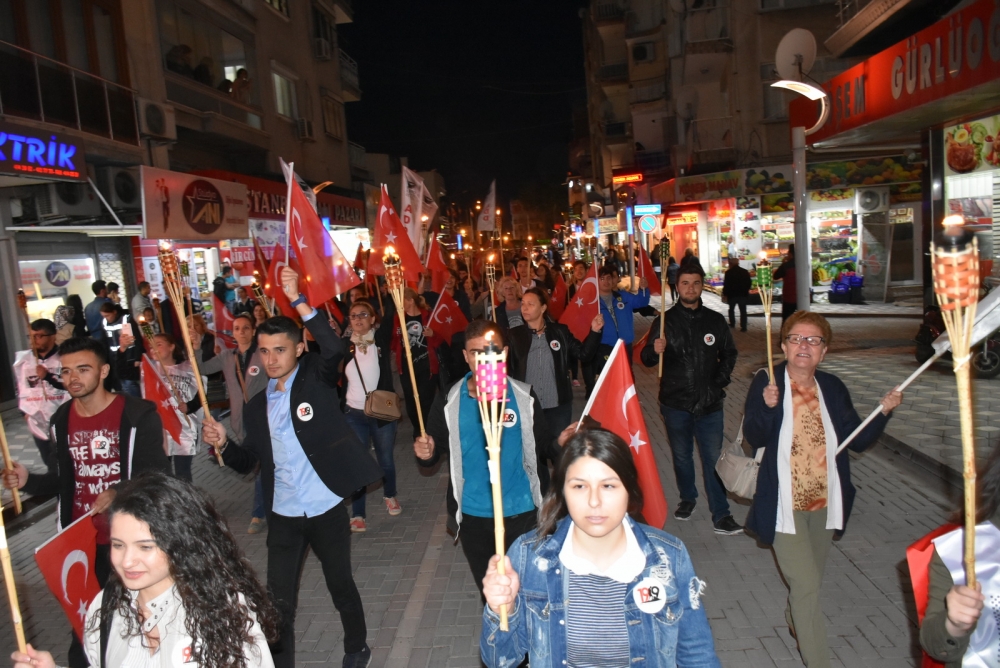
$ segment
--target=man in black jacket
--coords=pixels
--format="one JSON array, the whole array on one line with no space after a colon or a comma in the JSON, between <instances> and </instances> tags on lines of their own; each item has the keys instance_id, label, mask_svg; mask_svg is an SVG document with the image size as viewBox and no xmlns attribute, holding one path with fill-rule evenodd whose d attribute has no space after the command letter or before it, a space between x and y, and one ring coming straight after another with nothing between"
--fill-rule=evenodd
<instances>
[{"instance_id":1,"label":"man in black jacket","mask_svg":"<svg viewBox=\"0 0 1000 668\"><path fill-rule=\"evenodd\" d=\"M676 281L681 302L665 312L665 338L651 338L641 352L642 362L648 367L657 366L660 352L664 354L663 375L660 382L659 402L671 450L675 475L681 498L674 517L679 520L689 520L695 507L697 496L693 458L694 440L698 442L707 496L716 533L727 535L742 533L742 529L731 516L725 488L714 470L722 447L724 425L723 412L725 393L723 388L729 384L737 353L731 334L722 315L705 307L701 299L704 273L699 263L681 264ZM651 331L659 332L658 318L651 324Z\"/></svg>"},{"instance_id":2,"label":"man in black jacket","mask_svg":"<svg viewBox=\"0 0 1000 668\"><path fill-rule=\"evenodd\" d=\"M747 299L752 286L751 278L748 271L740 266L738 257L729 257L729 263L730 267L725 273L722 296L729 306L729 328L735 328L735 309L738 304L740 311L740 332L747 332Z\"/></svg>"},{"instance_id":3,"label":"man in black jacket","mask_svg":"<svg viewBox=\"0 0 1000 668\"><path fill-rule=\"evenodd\" d=\"M21 463L14 462L11 471L4 476L4 485L9 488L17 487L33 495L58 495L58 525L59 531L87 514L93 514L98 531L96 555L90 555L99 584L104 587L110 573L110 529L104 512L114 499L118 485L147 470L171 471L164 449L162 423L153 402L107 391L103 382L110 372L107 347L104 342L88 337L77 337L65 341L59 348L62 383L73 399L57 408L50 423L56 466L45 474L29 473ZM69 653L69 663L72 668L85 667L88 663L79 640L74 633Z\"/></svg>"},{"instance_id":4,"label":"man in black jacket","mask_svg":"<svg viewBox=\"0 0 1000 668\"><path fill-rule=\"evenodd\" d=\"M266 321L257 328L258 351L269 380L266 390L251 398L244 411L245 440L241 444L228 441L221 452L226 466L241 474L251 473L258 463L268 518L268 587L283 618L280 645L271 649L276 667L289 668L295 665L294 626L300 576L309 547L321 562L326 583L344 628L344 668L366 667L371 660L362 601L353 578L350 557L350 526L345 501L357 490L383 477L382 471L356 436L342 411L337 386L347 345L298 291L299 274L286 266L281 273L282 289L320 347L320 353L306 353L301 331L293 319L281 315ZM206 420L203 429L207 443L226 442L226 431L218 422Z\"/></svg>"}]
</instances>

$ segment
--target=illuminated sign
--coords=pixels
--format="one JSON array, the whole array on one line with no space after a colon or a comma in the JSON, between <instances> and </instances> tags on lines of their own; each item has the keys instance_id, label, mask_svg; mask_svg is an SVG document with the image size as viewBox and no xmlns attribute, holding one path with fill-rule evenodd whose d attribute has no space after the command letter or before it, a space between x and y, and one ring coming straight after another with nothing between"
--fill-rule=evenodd
<instances>
[{"instance_id":1,"label":"illuminated sign","mask_svg":"<svg viewBox=\"0 0 1000 668\"><path fill-rule=\"evenodd\" d=\"M639 205L635 205L634 210L634 215L640 216L648 214L659 215L662 213L662 204L641 204Z\"/></svg>"},{"instance_id":2,"label":"illuminated sign","mask_svg":"<svg viewBox=\"0 0 1000 668\"><path fill-rule=\"evenodd\" d=\"M37 176L60 180L83 181L87 180L87 173L82 144L63 135L46 131L0 122L0 173Z\"/></svg>"},{"instance_id":3,"label":"illuminated sign","mask_svg":"<svg viewBox=\"0 0 1000 668\"><path fill-rule=\"evenodd\" d=\"M635 174L628 174L613 176L613 184L616 185L630 183L643 182L643 176L640 172Z\"/></svg>"},{"instance_id":4,"label":"illuminated sign","mask_svg":"<svg viewBox=\"0 0 1000 668\"><path fill-rule=\"evenodd\" d=\"M678 212L670 214L667 220L667 225L690 224L697 224L699 216L697 211L689 211L687 212Z\"/></svg>"}]
</instances>

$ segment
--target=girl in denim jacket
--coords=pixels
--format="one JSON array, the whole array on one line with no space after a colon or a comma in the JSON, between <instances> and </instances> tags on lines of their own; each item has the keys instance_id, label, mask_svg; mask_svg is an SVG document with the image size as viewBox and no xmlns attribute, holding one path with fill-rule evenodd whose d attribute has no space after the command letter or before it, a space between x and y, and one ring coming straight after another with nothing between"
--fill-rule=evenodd
<instances>
[{"instance_id":1,"label":"girl in denim jacket","mask_svg":"<svg viewBox=\"0 0 1000 668\"><path fill-rule=\"evenodd\" d=\"M627 445L619 436L600 428L577 432L566 444L539 516L539 528L516 539L505 558L506 576L497 572L498 555L492 558L484 582L485 607L480 645L482 658L487 666L501 668L517 666L527 653L532 667L599 666L622 668L638 664L662 667L720 667L707 618L700 602L706 584L697 578L684 543L669 534L635 522L627 513L637 514L643 503L637 472ZM500 631L500 605L507 605L509 632Z\"/></svg>"}]
</instances>

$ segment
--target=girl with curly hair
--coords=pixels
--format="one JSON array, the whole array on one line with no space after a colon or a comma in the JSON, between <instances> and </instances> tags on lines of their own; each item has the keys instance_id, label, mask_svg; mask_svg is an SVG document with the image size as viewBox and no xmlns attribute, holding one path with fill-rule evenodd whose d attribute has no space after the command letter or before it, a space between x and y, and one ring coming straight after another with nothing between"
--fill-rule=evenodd
<instances>
[{"instance_id":1,"label":"girl with curly hair","mask_svg":"<svg viewBox=\"0 0 1000 668\"><path fill-rule=\"evenodd\" d=\"M85 651L92 666L128 666L137 668L184 664L206 668L270 668L274 666L267 642L278 638L278 616L248 560L244 558L221 513L192 485L158 472L142 474L122 487L109 509L111 528L111 560L114 572L105 588L89 606L85 628ZM36 650L29 645L27 654L14 652L14 668L55 668L54 661L50 653Z\"/></svg>"}]
</instances>

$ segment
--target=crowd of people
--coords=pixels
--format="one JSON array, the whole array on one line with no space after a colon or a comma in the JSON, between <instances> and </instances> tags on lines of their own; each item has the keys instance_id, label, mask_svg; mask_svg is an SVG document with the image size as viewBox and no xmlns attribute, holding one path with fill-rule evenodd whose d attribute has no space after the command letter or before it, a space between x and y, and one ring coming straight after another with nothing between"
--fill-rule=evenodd
<instances>
[{"instance_id":1,"label":"crowd of people","mask_svg":"<svg viewBox=\"0 0 1000 668\"><path fill-rule=\"evenodd\" d=\"M350 535L366 531L367 494L380 488L388 517L402 515L394 452L401 413L395 387L402 387L416 465L429 470L446 459L450 470L446 500L449 528L460 544L484 604L480 654L487 666L719 666L703 601L705 585L681 540L644 522L638 472L625 440L572 410L580 370L589 395L617 340L623 341L631 364L635 317L651 300L645 279L634 293L618 285L623 269L612 254L598 271L598 310L583 341L550 315L554 299L572 299L592 270L581 259L572 266L563 295L555 288L561 267L542 258L517 257L490 294L462 262L454 262L443 290L456 301L470 325L446 342L429 319L441 293L408 287L399 313L386 293L371 296L360 286L345 294L340 317L307 303L294 270L282 268L281 287L297 317L267 315L225 271L216 286L233 312L232 349L224 347L193 311L182 324L157 312L144 283L130 304L158 327L148 341L115 302L113 286L97 281L88 307L60 306L53 319L31 322L31 353L23 355L22 407L46 470L30 471L17 462L3 475L4 486L58 496L60 528L90 514L98 530L96 573L103 591L88 610L84 636L71 638L69 665L166 665L157 657L180 656L202 666L294 666L299 583L307 549L315 554L344 629L344 667L367 666L371 659L363 601L353 578ZM754 450L763 449L755 496L744 528L731 515L726 489L714 470L723 445L724 402L738 354L732 331L745 280L737 271L726 281L731 320L703 304L704 272L696 256L666 262L674 304L654 319L638 358L646 368L664 362L658 397L679 496L672 516L681 522L695 519L698 496L693 452L697 444L710 522L721 537L749 532L771 549L789 590L785 615L806 666L830 666L820 591L831 540L845 532L854 501L848 453L836 448L861 422L844 382L818 369L834 337L825 318L810 312L787 313L778 338L786 361L755 376L744 402L743 432ZM921 637L928 652L952 666L993 639L979 632L986 583L965 587L953 545L940 543L930 572L932 598ZM192 457L207 450L237 474L256 474L250 533L268 532L265 586L242 555L225 520L192 482ZM499 466L489 463L474 374L476 353L497 344L508 349L508 393ZM179 440L166 433L156 405L137 396L143 354L172 389L183 426ZM201 374L217 374L228 395L229 427L201 409L193 365L175 334L187 326ZM996 528L1000 491L1000 455L993 455L981 480L981 519ZM894 390L882 399L883 412L850 443L860 452L874 444L903 396ZM507 557L495 555L492 480L500 474ZM13 657L16 666L54 666L51 654L32 648Z\"/></svg>"}]
</instances>

